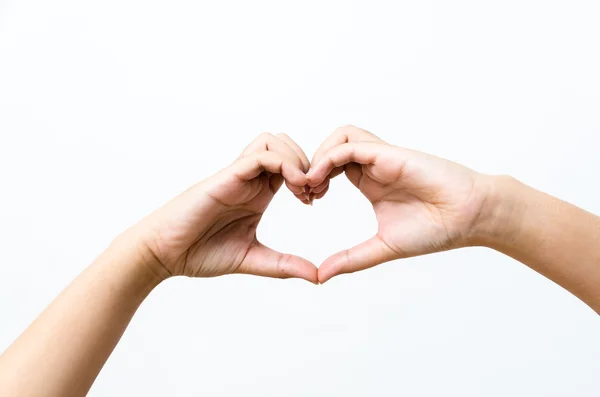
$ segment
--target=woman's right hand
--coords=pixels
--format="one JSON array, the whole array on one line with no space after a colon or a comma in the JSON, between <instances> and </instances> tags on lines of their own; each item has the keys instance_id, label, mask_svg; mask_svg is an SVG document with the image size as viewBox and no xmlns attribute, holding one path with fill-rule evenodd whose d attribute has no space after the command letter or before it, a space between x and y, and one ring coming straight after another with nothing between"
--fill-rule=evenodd
<instances>
[{"instance_id":1,"label":"woman's right hand","mask_svg":"<svg viewBox=\"0 0 600 397\"><path fill-rule=\"evenodd\" d=\"M159 209L121 236L127 246L136 245L153 271L163 278L176 275L195 277L211 277L234 273L241 273L280 278L297 277L317 284L317 269L311 262L297 256L280 253L265 246L257 240L256 230L265 210L283 183L302 201L309 203L305 199L306 173L309 168L308 158L297 144L284 134L274 135L265 133L252 142L234 163L216 174L192 187Z\"/></svg>"}]
</instances>

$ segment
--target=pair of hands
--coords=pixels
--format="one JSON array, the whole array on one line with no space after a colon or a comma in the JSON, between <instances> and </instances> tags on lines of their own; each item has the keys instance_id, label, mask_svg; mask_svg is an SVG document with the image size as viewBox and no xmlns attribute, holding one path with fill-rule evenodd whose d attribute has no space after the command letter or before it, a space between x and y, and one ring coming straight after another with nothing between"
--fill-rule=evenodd
<instances>
[{"instance_id":1,"label":"pair of hands","mask_svg":"<svg viewBox=\"0 0 600 397\"><path fill-rule=\"evenodd\" d=\"M314 283L323 283L336 275L358 271L392 260L474 245L474 234L486 197L484 176L458 164L422 153L390 145L369 132L352 126L346 126L338 129L322 143L310 162L301 148L285 134L262 134L248 146L233 164L189 189L156 211L130 230L150 267L164 277L179 275L194 277L209 277L238 273L280 278L298 277ZM375 236L356 246L335 254L324 261L319 268L307 260L294 255L279 253L257 241L256 230L265 210L283 184L303 203L307 204L326 195L331 179L343 173L372 204L379 226Z\"/></svg>"}]
</instances>

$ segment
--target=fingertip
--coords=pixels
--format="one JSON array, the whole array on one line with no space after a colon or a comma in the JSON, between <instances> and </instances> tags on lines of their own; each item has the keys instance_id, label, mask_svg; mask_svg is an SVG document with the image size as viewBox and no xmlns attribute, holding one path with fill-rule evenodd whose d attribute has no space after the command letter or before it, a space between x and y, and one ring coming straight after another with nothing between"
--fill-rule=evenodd
<instances>
[{"instance_id":1,"label":"fingertip","mask_svg":"<svg viewBox=\"0 0 600 397\"><path fill-rule=\"evenodd\" d=\"M311 263L314 269L314 271L310 273L310 276L304 278L305 280L310 282L313 284L317 285L319 284L318 273L318 269Z\"/></svg>"},{"instance_id":2,"label":"fingertip","mask_svg":"<svg viewBox=\"0 0 600 397\"><path fill-rule=\"evenodd\" d=\"M303 258L299 257L294 257L293 261L294 263L292 273L293 271L292 277L296 277L310 282L314 284L318 284L318 268L311 262Z\"/></svg>"},{"instance_id":3,"label":"fingertip","mask_svg":"<svg viewBox=\"0 0 600 397\"><path fill-rule=\"evenodd\" d=\"M321 271L319 271L318 276L318 282L319 284L323 284L327 282L332 276L329 276L323 275Z\"/></svg>"},{"instance_id":4,"label":"fingertip","mask_svg":"<svg viewBox=\"0 0 600 397\"><path fill-rule=\"evenodd\" d=\"M319 179L316 164L312 164L311 168L307 174L306 173L307 180L307 184L309 188L313 188L319 185L322 181L323 180L319 181Z\"/></svg>"},{"instance_id":5,"label":"fingertip","mask_svg":"<svg viewBox=\"0 0 600 397\"><path fill-rule=\"evenodd\" d=\"M305 204L311 204L312 199L311 198L311 194L309 193L309 189L306 185L302 187L298 187L299 191L294 193L294 194L299 200Z\"/></svg>"},{"instance_id":6,"label":"fingertip","mask_svg":"<svg viewBox=\"0 0 600 397\"><path fill-rule=\"evenodd\" d=\"M331 257L326 260L319 266L318 271L318 283L323 284L335 276L335 272L334 263L332 260L335 256Z\"/></svg>"},{"instance_id":7,"label":"fingertip","mask_svg":"<svg viewBox=\"0 0 600 397\"><path fill-rule=\"evenodd\" d=\"M282 163L282 174L287 181L303 190L308 183L308 179L307 176L303 171L298 168L287 163Z\"/></svg>"},{"instance_id":8,"label":"fingertip","mask_svg":"<svg viewBox=\"0 0 600 397\"><path fill-rule=\"evenodd\" d=\"M314 285L319 285L318 276L318 270L315 266L315 271L313 277L312 277L309 279L304 279Z\"/></svg>"},{"instance_id":9,"label":"fingertip","mask_svg":"<svg viewBox=\"0 0 600 397\"><path fill-rule=\"evenodd\" d=\"M329 179L325 179L324 181L317 186L313 188L311 188L311 193L318 194L328 189L330 180Z\"/></svg>"},{"instance_id":10,"label":"fingertip","mask_svg":"<svg viewBox=\"0 0 600 397\"><path fill-rule=\"evenodd\" d=\"M307 187L309 181L306 175L301 171L297 169L298 173L297 177L298 179L298 186L300 186L303 188Z\"/></svg>"},{"instance_id":11,"label":"fingertip","mask_svg":"<svg viewBox=\"0 0 600 397\"><path fill-rule=\"evenodd\" d=\"M314 183L314 175L309 173L310 174L306 174L307 178L307 186L310 190L311 189L315 186Z\"/></svg>"},{"instance_id":12,"label":"fingertip","mask_svg":"<svg viewBox=\"0 0 600 397\"><path fill-rule=\"evenodd\" d=\"M307 175L307 184L309 187L310 188L314 188L320 185L324 180L324 178L319 178L315 175Z\"/></svg>"},{"instance_id":13,"label":"fingertip","mask_svg":"<svg viewBox=\"0 0 600 397\"><path fill-rule=\"evenodd\" d=\"M339 275L349 273L353 271L351 264L349 260L349 255L348 250L344 250L336 253L326 259L321 265L318 270L319 282L324 283L330 280L330 279Z\"/></svg>"},{"instance_id":14,"label":"fingertip","mask_svg":"<svg viewBox=\"0 0 600 397\"><path fill-rule=\"evenodd\" d=\"M310 202L309 198L304 195L304 193L300 193L302 194L295 194L295 196L298 200L304 204L309 205L310 203Z\"/></svg>"},{"instance_id":15,"label":"fingertip","mask_svg":"<svg viewBox=\"0 0 600 397\"><path fill-rule=\"evenodd\" d=\"M297 186L286 180L285 183L289 191L291 191L297 198L302 199L304 195L304 187L298 186Z\"/></svg>"}]
</instances>

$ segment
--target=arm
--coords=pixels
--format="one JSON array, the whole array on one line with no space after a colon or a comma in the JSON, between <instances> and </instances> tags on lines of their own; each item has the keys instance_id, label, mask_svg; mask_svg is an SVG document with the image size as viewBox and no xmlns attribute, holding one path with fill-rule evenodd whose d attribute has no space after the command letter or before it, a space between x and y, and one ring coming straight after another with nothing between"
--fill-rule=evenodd
<instances>
[{"instance_id":1,"label":"arm","mask_svg":"<svg viewBox=\"0 0 600 397\"><path fill-rule=\"evenodd\" d=\"M154 287L169 275L156 263L145 263L144 259L132 251L119 247L117 241L66 288L63 292L0 358L0 396L84 396L121 337L136 310Z\"/></svg>"},{"instance_id":2,"label":"arm","mask_svg":"<svg viewBox=\"0 0 600 397\"><path fill-rule=\"evenodd\" d=\"M585 211L528 187L509 177L483 175L456 163L423 153L390 145L369 132L347 125L337 130L323 143L314 156L311 169L308 175L312 198L322 198L327 191L329 179L338 175L343 171L348 178L372 204L379 225L376 235L368 241L338 253L325 260L318 270L318 278L322 283L339 274L355 272L392 260L475 245L490 247L517 259L567 289L600 314L600 218Z\"/></svg>"},{"instance_id":3,"label":"arm","mask_svg":"<svg viewBox=\"0 0 600 397\"><path fill-rule=\"evenodd\" d=\"M473 229L472 243L497 250L525 264L568 290L600 314L600 218L575 206L533 189L509 177L496 177L488 176L489 188L485 203L482 208L481 217Z\"/></svg>"},{"instance_id":4,"label":"arm","mask_svg":"<svg viewBox=\"0 0 600 397\"><path fill-rule=\"evenodd\" d=\"M106 251L70 285L0 357L0 397L11 396L79 397L86 394L141 303L160 282L171 276L209 277L238 273L281 278L298 277L317 283L317 270L313 264L302 258L273 250L257 241L256 230L263 213L283 183L304 203L308 161L297 145L287 136L263 134L249 146L233 164L178 196L117 238Z\"/></svg>"}]
</instances>

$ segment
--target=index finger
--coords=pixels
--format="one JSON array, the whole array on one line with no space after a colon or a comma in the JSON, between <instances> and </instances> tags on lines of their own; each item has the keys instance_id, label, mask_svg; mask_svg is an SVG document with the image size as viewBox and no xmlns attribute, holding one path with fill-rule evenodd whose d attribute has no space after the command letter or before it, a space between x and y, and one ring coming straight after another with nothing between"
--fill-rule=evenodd
<instances>
[{"instance_id":1,"label":"index finger","mask_svg":"<svg viewBox=\"0 0 600 397\"><path fill-rule=\"evenodd\" d=\"M356 142L383 142L382 140L373 134L367 131L351 125L348 125L337 128L319 147L313 157L311 164L318 163L323 155L332 148L345 143Z\"/></svg>"},{"instance_id":2,"label":"index finger","mask_svg":"<svg viewBox=\"0 0 600 397\"><path fill-rule=\"evenodd\" d=\"M285 133L279 133L275 136L287 144L295 152L301 161L303 166L303 171L308 172L310 167L310 163L305 153L295 141Z\"/></svg>"},{"instance_id":3,"label":"index finger","mask_svg":"<svg viewBox=\"0 0 600 397\"><path fill-rule=\"evenodd\" d=\"M385 147L383 144L374 142L352 142L342 144L334 147L322 155L320 159L313 165L310 171L307 175L308 179L308 186L314 187L319 185L328 178L329 174L337 167L341 167L349 163L357 163L363 165L374 164L380 154Z\"/></svg>"},{"instance_id":4,"label":"index finger","mask_svg":"<svg viewBox=\"0 0 600 397\"><path fill-rule=\"evenodd\" d=\"M284 179L300 189L303 189L307 181L306 175L300 168L284 155L275 152L266 151L255 153L239 159L230 167L234 175L241 180L248 181L256 177L260 174L265 171L275 174L281 174Z\"/></svg>"}]
</instances>

